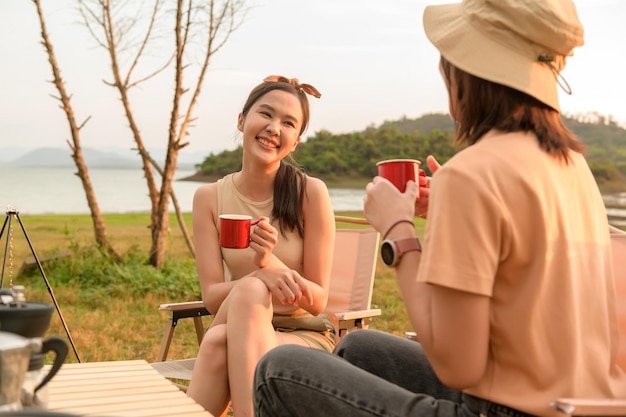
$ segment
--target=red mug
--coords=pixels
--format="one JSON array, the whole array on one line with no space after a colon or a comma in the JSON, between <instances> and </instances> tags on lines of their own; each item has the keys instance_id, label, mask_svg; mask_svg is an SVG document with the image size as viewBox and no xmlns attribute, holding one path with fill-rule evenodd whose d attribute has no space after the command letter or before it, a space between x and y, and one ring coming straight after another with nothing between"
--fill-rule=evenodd
<instances>
[{"instance_id":1,"label":"red mug","mask_svg":"<svg viewBox=\"0 0 626 417\"><path fill-rule=\"evenodd\" d=\"M220 222L220 246L224 248L238 249L248 248L250 241L250 232L251 226L257 224L259 220L252 222L252 216L235 214L224 214L219 216Z\"/></svg>"},{"instance_id":2,"label":"red mug","mask_svg":"<svg viewBox=\"0 0 626 417\"><path fill-rule=\"evenodd\" d=\"M406 191L406 183L410 180L415 182L419 185L420 166L421 162L413 159L393 159L377 162L378 171L378 175L387 179L392 183L403 193ZM418 194L417 198L419 198L419 188L418 190Z\"/></svg>"}]
</instances>

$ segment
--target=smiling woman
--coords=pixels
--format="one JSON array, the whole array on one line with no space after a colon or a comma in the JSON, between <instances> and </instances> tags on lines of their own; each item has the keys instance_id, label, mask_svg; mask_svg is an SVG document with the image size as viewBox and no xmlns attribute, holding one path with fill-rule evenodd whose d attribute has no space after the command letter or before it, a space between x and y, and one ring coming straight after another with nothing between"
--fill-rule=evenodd
<instances>
[{"instance_id":1,"label":"smiling woman","mask_svg":"<svg viewBox=\"0 0 626 417\"><path fill-rule=\"evenodd\" d=\"M313 86L282 76L268 76L250 92L237 119L237 127L243 137L241 169L196 189L193 204L193 233L196 252L196 262L203 303L208 311L215 313L215 319L202 340L187 393L214 415L223 415L230 402L236 415L252 415L252 379L256 363L265 352L279 345L296 344L331 352L335 343L334 328L324 311L327 304L335 225L333 209L327 186L319 179L308 175L289 161L309 123L310 111L308 95L322 96ZM250 229L249 244L236 249L222 246L223 224L216 220L226 214L243 214L259 221Z\"/></svg>"}]
</instances>

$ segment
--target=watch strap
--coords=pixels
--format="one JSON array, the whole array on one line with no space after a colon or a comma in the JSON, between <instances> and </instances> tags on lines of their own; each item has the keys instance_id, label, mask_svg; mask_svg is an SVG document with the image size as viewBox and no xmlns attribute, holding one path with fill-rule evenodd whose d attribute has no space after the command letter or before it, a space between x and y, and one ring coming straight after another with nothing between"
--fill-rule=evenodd
<instances>
[{"instance_id":1,"label":"watch strap","mask_svg":"<svg viewBox=\"0 0 626 417\"><path fill-rule=\"evenodd\" d=\"M405 253L411 251L417 251L421 252L422 250L421 244L418 238L414 237L412 238L402 239L394 241L397 251L397 257L400 258Z\"/></svg>"}]
</instances>

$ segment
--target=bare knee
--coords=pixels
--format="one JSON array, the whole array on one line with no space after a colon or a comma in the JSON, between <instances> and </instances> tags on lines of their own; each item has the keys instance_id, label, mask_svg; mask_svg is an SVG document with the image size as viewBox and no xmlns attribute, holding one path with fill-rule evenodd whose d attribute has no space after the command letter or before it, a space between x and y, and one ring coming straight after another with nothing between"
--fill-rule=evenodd
<instances>
[{"instance_id":1,"label":"bare knee","mask_svg":"<svg viewBox=\"0 0 626 417\"><path fill-rule=\"evenodd\" d=\"M263 281L255 277L246 277L240 279L236 286L231 291L229 295L232 298L231 305L235 305L238 309L246 306L257 305L261 303L269 307L271 304L271 293Z\"/></svg>"}]
</instances>

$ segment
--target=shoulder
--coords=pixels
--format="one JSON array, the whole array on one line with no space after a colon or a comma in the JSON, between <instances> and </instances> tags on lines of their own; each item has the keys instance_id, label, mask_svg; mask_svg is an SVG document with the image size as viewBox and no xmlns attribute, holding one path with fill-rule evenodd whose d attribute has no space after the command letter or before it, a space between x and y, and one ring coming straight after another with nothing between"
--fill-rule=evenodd
<instances>
[{"instance_id":1,"label":"shoulder","mask_svg":"<svg viewBox=\"0 0 626 417\"><path fill-rule=\"evenodd\" d=\"M214 194L217 190L217 184L218 183L215 182L211 183L203 184L196 189L195 194L197 196L204 196L208 194Z\"/></svg>"},{"instance_id":2,"label":"shoulder","mask_svg":"<svg viewBox=\"0 0 626 417\"><path fill-rule=\"evenodd\" d=\"M307 176L307 180L305 194L306 195L304 203L304 216L310 220L316 218L321 219L328 218L332 218L333 210L328 189L325 183L321 180L317 178Z\"/></svg>"},{"instance_id":3,"label":"shoulder","mask_svg":"<svg viewBox=\"0 0 626 417\"><path fill-rule=\"evenodd\" d=\"M310 196L328 195L328 189L325 183L319 178L313 177L307 175L306 188L306 193Z\"/></svg>"},{"instance_id":4,"label":"shoulder","mask_svg":"<svg viewBox=\"0 0 626 417\"><path fill-rule=\"evenodd\" d=\"M215 200L217 193L217 183L210 183L199 186L196 190L193 197L194 205L201 204L207 204L210 202Z\"/></svg>"},{"instance_id":5,"label":"shoulder","mask_svg":"<svg viewBox=\"0 0 626 417\"><path fill-rule=\"evenodd\" d=\"M216 197L218 192L225 187L228 187L232 182L233 173L231 173L218 180L214 182L204 184L197 188L194 194L194 200L198 199L202 200L207 199L212 199Z\"/></svg>"}]
</instances>

